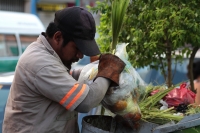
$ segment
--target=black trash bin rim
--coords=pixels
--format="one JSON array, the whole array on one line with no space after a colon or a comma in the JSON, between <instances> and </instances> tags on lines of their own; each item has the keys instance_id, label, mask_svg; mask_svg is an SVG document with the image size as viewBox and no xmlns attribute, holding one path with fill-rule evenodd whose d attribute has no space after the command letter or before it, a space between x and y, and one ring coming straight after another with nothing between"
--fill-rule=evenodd
<instances>
[{"instance_id":1,"label":"black trash bin rim","mask_svg":"<svg viewBox=\"0 0 200 133\"><path fill-rule=\"evenodd\" d=\"M113 117L112 116L102 115L91 115L83 117L82 122L82 126L81 133L89 133L89 132L94 133L115 133L113 132L109 132L111 131L104 130L93 125L92 124L87 122L88 119L91 118L98 118L96 119L100 118L98 119L105 118L103 119L107 118L111 120L112 123ZM111 126L110 127L111 129ZM87 129L87 132L86 131Z\"/></svg>"}]
</instances>

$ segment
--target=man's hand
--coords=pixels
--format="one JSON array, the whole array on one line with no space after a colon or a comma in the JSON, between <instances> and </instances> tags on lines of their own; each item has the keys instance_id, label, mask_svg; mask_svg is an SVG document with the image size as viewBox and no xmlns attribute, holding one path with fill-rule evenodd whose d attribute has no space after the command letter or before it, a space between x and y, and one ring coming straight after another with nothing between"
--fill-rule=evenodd
<instances>
[{"instance_id":1,"label":"man's hand","mask_svg":"<svg viewBox=\"0 0 200 133\"><path fill-rule=\"evenodd\" d=\"M97 56L92 56L90 57L90 61L91 63L96 61L99 60L100 55L95 55Z\"/></svg>"}]
</instances>

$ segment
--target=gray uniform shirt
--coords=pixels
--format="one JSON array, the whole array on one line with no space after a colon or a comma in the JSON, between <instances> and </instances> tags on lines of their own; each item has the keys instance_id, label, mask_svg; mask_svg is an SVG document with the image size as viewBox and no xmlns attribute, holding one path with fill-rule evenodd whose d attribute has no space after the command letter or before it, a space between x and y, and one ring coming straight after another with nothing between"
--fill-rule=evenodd
<instances>
[{"instance_id":1,"label":"gray uniform shirt","mask_svg":"<svg viewBox=\"0 0 200 133\"><path fill-rule=\"evenodd\" d=\"M78 132L77 117L77 113L73 110L84 100L87 95L89 91L88 85L84 84L80 84L74 79L69 74L66 67L64 66L59 57L49 44L44 36L40 35L36 41L29 45L19 60L16 68L15 75L10 91L6 107L4 118L3 129L3 133L11 133L15 132L20 133L73 133Z\"/></svg>"}]
</instances>

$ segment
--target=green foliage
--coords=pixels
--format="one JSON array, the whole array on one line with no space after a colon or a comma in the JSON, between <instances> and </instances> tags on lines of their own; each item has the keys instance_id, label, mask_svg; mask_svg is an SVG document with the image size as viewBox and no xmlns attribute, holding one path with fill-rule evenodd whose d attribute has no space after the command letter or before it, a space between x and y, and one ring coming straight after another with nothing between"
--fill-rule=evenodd
<instances>
[{"instance_id":1,"label":"green foliage","mask_svg":"<svg viewBox=\"0 0 200 133\"><path fill-rule=\"evenodd\" d=\"M96 2L96 6L91 8L92 7L87 7L94 13L100 13L101 17L100 18L100 26L97 27L97 31L99 35L99 39L98 37L97 40L96 40L99 46L102 53L107 52L109 52L111 43L112 41L111 24L111 1L109 0L104 0L103 2L99 2L99 1Z\"/></svg>"},{"instance_id":2,"label":"green foliage","mask_svg":"<svg viewBox=\"0 0 200 133\"><path fill-rule=\"evenodd\" d=\"M200 4L198 0L191 0L193 1L185 0L174 1L172 0L133 0L129 5L125 18L126 18L121 32L119 36L119 42L130 43L127 47L127 51L129 55L129 59L134 67L143 67L149 65L155 69L162 68L163 70L163 74L169 76L170 67L171 59L174 58L178 61L182 61L184 54L187 58L191 53L191 49L185 44L189 44L192 46L199 46L200 42L200 10L199 6ZM111 41L112 43L111 30L111 0L106 0L102 2L97 2L97 6L91 10L95 12L100 11L101 14L100 25L97 29L100 36L97 41L100 46L102 52L108 52ZM168 67L168 71L166 71L166 67ZM179 55L176 53L179 52Z\"/></svg>"},{"instance_id":3,"label":"green foliage","mask_svg":"<svg viewBox=\"0 0 200 133\"><path fill-rule=\"evenodd\" d=\"M130 1L128 0L114 0L113 2L112 0L111 20L112 26L111 24L112 30L112 40L111 51L117 48L116 47L116 46L118 42L118 37L122 27L122 25L124 21L126 11Z\"/></svg>"}]
</instances>

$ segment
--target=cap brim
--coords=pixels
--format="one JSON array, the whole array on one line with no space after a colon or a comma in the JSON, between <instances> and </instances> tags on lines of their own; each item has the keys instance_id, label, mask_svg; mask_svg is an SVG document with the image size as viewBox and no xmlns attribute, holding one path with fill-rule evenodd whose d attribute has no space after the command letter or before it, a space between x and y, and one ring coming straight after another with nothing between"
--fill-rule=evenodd
<instances>
[{"instance_id":1,"label":"cap brim","mask_svg":"<svg viewBox=\"0 0 200 133\"><path fill-rule=\"evenodd\" d=\"M85 55L88 56L93 56L101 54L100 50L99 49L98 45L97 45L95 40L86 40L78 39L74 39L74 41L79 50Z\"/></svg>"}]
</instances>

